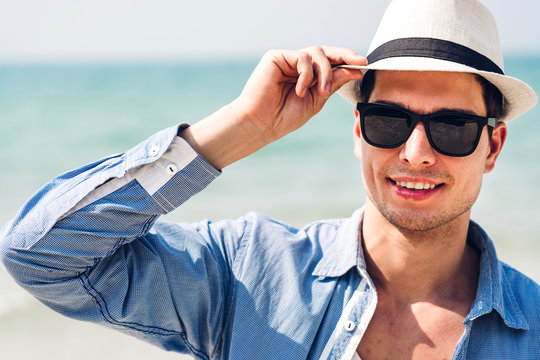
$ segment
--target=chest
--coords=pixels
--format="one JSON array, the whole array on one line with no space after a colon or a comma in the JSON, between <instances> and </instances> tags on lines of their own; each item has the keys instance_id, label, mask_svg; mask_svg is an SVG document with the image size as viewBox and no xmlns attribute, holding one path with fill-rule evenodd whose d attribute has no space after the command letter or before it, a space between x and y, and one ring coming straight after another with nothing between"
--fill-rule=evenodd
<instances>
[{"instance_id":1,"label":"chest","mask_svg":"<svg viewBox=\"0 0 540 360\"><path fill-rule=\"evenodd\" d=\"M464 321L467 305L448 307L443 307L428 303L419 303L400 308L399 310L386 308L378 305L357 350L362 360L385 359L451 359L459 341L465 331Z\"/></svg>"}]
</instances>

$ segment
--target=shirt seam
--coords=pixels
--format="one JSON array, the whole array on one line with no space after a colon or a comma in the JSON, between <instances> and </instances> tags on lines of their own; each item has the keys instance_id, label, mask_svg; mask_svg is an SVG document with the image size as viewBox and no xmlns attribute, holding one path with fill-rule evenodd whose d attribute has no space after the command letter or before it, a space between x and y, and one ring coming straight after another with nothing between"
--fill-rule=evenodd
<instances>
[{"instance_id":1,"label":"shirt seam","mask_svg":"<svg viewBox=\"0 0 540 360\"><path fill-rule=\"evenodd\" d=\"M251 233L252 225L249 221L245 221L245 225L242 233L239 238L238 244L239 244L236 248L236 255L233 257L231 265L231 274L229 280L228 288L231 289L230 302L225 316L224 323L228 325L229 319L234 319L233 312L235 308L235 301L237 293L238 282L235 280L238 278L235 274L238 272L241 260L244 256L244 252L247 246L249 239ZM224 330L220 340L220 344L216 347L216 351L221 351L226 333Z\"/></svg>"},{"instance_id":2,"label":"shirt seam","mask_svg":"<svg viewBox=\"0 0 540 360\"><path fill-rule=\"evenodd\" d=\"M162 336L175 335L180 336L186 346L194 355L206 360L210 358L203 352L192 345L188 340L185 332L181 331L171 330L155 326L146 325L134 322L126 322L117 320L110 314L107 303L100 292L95 289L92 285L89 278L86 274L84 274L78 277L85 291L92 297L98 308L103 319L108 323L126 328L135 331L141 332L145 334Z\"/></svg>"},{"instance_id":3,"label":"shirt seam","mask_svg":"<svg viewBox=\"0 0 540 360\"><path fill-rule=\"evenodd\" d=\"M253 225L250 221L246 221L243 231L239 239L238 245L236 250L236 254L232 261L232 275L236 274L240 269L241 261L244 257L244 253L250 238L251 238L251 233Z\"/></svg>"}]
</instances>

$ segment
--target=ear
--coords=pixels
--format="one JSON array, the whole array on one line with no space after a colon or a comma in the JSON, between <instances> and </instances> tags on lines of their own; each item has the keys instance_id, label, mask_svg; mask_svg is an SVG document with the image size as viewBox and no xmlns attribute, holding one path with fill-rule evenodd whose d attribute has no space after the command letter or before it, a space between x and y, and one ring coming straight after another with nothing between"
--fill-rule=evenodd
<instances>
[{"instance_id":1,"label":"ear","mask_svg":"<svg viewBox=\"0 0 540 360\"><path fill-rule=\"evenodd\" d=\"M486 160L485 166L484 173L489 173L494 169L496 161L502 149L506 139L507 135L507 127L504 122L500 122L493 130L492 136L489 145L489 151Z\"/></svg>"},{"instance_id":2,"label":"ear","mask_svg":"<svg viewBox=\"0 0 540 360\"><path fill-rule=\"evenodd\" d=\"M360 122L359 113L357 109L354 109L355 120L353 130L354 148L354 152L355 156L359 159L361 159L361 150L362 138L360 126Z\"/></svg>"}]
</instances>

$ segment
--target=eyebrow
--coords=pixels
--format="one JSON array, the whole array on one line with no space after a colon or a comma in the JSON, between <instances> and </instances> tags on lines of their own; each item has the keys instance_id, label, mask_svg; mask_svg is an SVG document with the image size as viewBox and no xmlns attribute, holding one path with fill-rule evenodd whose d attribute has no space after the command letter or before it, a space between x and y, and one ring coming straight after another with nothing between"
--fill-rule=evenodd
<instances>
[{"instance_id":1,"label":"eyebrow","mask_svg":"<svg viewBox=\"0 0 540 360\"><path fill-rule=\"evenodd\" d=\"M439 112L450 111L463 113L478 116L482 116L469 109L458 108L440 107L439 108L435 108L433 112L431 112L431 114ZM384 100L371 100L370 98L370 102L391 105L403 108L414 113L417 113L405 104L397 102Z\"/></svg>"}]
</instances>

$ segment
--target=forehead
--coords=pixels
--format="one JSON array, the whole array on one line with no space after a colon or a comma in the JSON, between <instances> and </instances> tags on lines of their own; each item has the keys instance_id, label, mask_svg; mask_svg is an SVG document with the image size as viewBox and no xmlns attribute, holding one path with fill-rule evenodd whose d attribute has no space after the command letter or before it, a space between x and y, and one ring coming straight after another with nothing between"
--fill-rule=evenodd
<instances>
[{"instance_id":1,"label":"forehead","mask_svg":"<svg viewBox=\"0 0 540 360\"><path fill-rule=\"evenodd\" d=\"M421 113L427 113L445 109L461 109L481 115L486 115L486 109L483 97L483 89L475 75L469 73L447 72L403 71L384 71L376 71L374 86L370 98L370 102L385 101L395 103L408 108L413 111Z\"/></svg>"}]
</instances>

